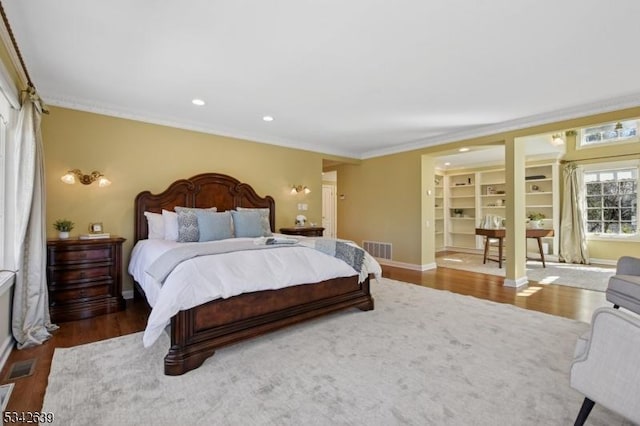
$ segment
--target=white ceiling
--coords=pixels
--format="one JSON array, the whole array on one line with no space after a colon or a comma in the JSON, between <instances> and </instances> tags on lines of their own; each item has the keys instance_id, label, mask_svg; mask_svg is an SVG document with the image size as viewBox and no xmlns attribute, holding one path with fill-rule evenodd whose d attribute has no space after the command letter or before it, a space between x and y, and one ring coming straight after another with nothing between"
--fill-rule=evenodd
<instances>
[{"instance_id":1,"label":"white ceiling","mask_svg":"<svg viewBox=\"0 0 640 426\"><path fill-rule=\"evenodd\" d=\"M640 104L640 55L636 52L640 33L640 0L599 0L270 0L192 0L183 3L158 0L72 0L38 1L6 0L2 2L30 74L43 99L50 104L332 154L364 158L530 125ZM193 97L207 101L202 108L190 104ZM261 118L269 114L276 119L268 124Z\"/></svg>"}]
</instances>

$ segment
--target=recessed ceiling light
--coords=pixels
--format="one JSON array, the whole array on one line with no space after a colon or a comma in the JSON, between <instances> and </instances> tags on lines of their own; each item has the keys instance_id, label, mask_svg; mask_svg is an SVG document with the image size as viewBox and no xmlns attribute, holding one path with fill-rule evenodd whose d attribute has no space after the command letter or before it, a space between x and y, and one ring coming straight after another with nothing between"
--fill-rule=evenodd
<instances>
[{"instance_id":1,"label":"recessed ceiling light","mask_svg":"<svg viewBox=\"0 0 640 426\"><path fill-rule=\"evenodd\" d=\"M462 147L464 148L460 148L459 151L460 152L466 152L470 150L470 148L466 147Z\"/></svg>"},{"instance_id":2,"label":"recessed ceiling light","mask_svg":"<svg viewBox=\"0 0 640 426\"><path fill-rule=\"evenodd\" d=\"M268 116L263 116L263 121L268 122L270 122L274 120L275 119L271 116L266 115Z\"/></svg>"},{"instance_id":3,"label":"recessed ceiling light","mask_svg":"<svg viewBox=\"0 0 640 426\"><path fill-rule=\"evenodd\" d=\"M192 103L197 106L203 106L205 105L205 101L196 98L192 100Z\"/></svg>"}]
</instances>

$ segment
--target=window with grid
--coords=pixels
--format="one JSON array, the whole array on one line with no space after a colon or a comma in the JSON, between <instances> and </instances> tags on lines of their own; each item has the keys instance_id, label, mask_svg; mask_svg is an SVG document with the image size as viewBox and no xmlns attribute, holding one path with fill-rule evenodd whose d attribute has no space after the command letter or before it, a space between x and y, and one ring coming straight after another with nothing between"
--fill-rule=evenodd
<instances>
[{"instance_id":1,"label":"window with grid","mask_svg":"<svg viewBox=\"0 0 640 426\"><path fill-rule=\"evenodd\" d=\"M580 137L578 140L577 148L583 148L596 147L610 144L636 142L640 141L638 129L638 120L628 120L611 123L608 123L586 128L580 129Z\"/></svg>"},{"instance_id":2,"label":"window with grid","mask_svg":"<svg viewBox=\"0 0 640 426\"><path fill-rule=\"evenodd\" d=\"M638 212L637 208L638 194L638 167L620 169L600 170L585 171L584 178L586 201L587 223L587 232L591 234L600 234L628 236L637 234Z\"/></svg>"}]
</instances>

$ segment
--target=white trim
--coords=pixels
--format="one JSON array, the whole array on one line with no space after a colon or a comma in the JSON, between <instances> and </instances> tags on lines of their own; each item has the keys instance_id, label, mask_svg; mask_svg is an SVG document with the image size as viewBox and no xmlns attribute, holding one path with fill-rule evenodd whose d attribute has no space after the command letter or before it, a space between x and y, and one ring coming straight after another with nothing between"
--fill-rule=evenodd
<instances>
[{"instance_id":1,"label":"white trim","mask_svg":"<svg viewBox=\"0 0 640 426\"><path fill-rule=\"evenodd\" d=\"M132 290L126 290L121 292L123 293L122 294L123 298L129 300L134 298L134 291Z\"/></svg>"},{"instance_id":2,"label":"white trim","mask_svg":"<svg viewBox=\"0 0 640 426\"><path fill-rule=\"evenodd\" d=\"M435 269L437 267L436 263L425 264L421 265L401 262L386 259L376 258L377 261L382 265L397 267L410 270L419 271L423 271Z\"/></svg>"},{"instance_id":3,"label":"white trim","mask_svg":"<svg viewBox=\"0 0 640 426\"><path fill-rule=\"evenodd\" d=\"M617 260L605 259L599 259L591 258L590 261L591 264L601 265L605 265L616 266L617 264Z\"/></svg>"},{"instance_id":4,"label":"white trim","mask_svg":"<svg viewBox=\"0 0 640 426\"><path fill-rule=\"evenodd\" d=\"M527 277L526 276L522 277L521 277L514 280L505 278L504 280L504 284L502 284L506 287L510 287L517 288L525 285L529 282Z\"/></svg>"},{"instance_id":5,"label":"white trim","mask_svg":"<svg viewBox=\"0 0 640 426\"><path fill-rule=\"evenodd\" d=\"M0 22L0 38L5 46L13 66L22 82L27 83L28 79L23 68L10 36L8 31L4 24L4 22ZM20 109L19 96L16 96L17 101L17 105L13 108ZM17 92L17 89L12 82L11 85ZM2 64L2 67L6 73L6 70L4 64ZM9 77L8 81L12 81ZM11 100L8 98L9 102ZM7 76L9 75L7 72Z\"/></svg>"},{"instance_id":6,"label":"white trim","mask_svg":"<svg viewBox=\"0 0 640 426\"><path fill-rule=\"evenodd\" d=\"M12 351L15 344L15 341L10 334L4 341L0 347L0 371L3 369Z\"/></svg>"}]
</instances>

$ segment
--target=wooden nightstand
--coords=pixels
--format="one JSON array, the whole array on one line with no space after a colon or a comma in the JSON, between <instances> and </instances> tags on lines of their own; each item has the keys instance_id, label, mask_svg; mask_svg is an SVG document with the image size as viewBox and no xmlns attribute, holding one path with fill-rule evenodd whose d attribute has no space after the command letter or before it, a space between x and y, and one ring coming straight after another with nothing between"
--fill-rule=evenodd
<instances>
[{"instance_id":1,"label":"wooden nightstand","mask_svg":"<svg viewBox=\"0 0 640 426\"><path fill-rule=\"evenodd\" d=\"M280 228L280 233L290 235L295 235L311 237L319 237L323 236L324 227L296 226L298 227L288 227Z\"/></svg>"},{"instance_id":2,"label":"wooden nightstand","mask_svg":"<svg viewBox=\"0 0 640 426\"><path fill-rule=\"evenodd\" d=\"M91 240L69 239L52 239L47 241L47 278L51 319L54 323L81 319L118 311L125 309L125 302L122 296L122 246L124 238L113 237L109 238Z\"/></svg>"}]
</instances>

